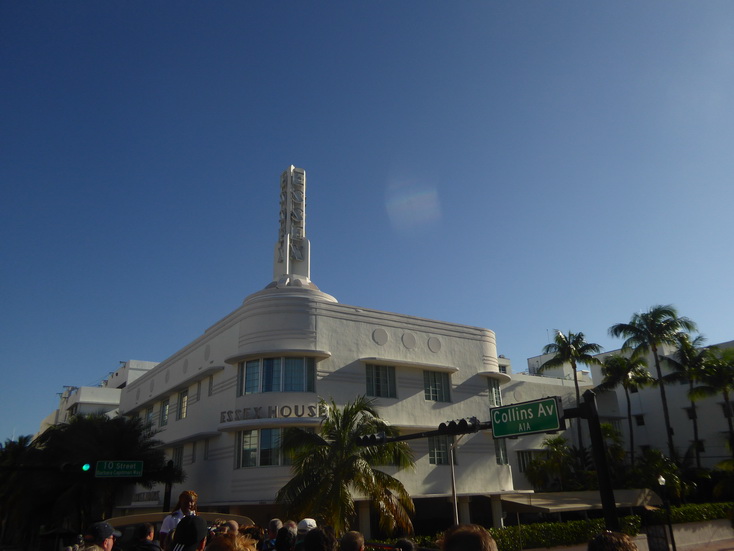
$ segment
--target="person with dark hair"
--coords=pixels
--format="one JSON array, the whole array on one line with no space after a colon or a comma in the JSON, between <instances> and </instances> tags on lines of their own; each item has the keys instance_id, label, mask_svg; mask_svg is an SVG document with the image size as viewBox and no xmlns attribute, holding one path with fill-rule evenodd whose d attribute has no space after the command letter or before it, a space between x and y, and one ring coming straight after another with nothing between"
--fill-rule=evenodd
<instances>
[{"instance_id":1,"label":"person with dark hair","mask_svg":"<svg viewBox=\"0 0 734 551\"><path fill-rule=\"evenodd\" d=\"M360 532L356 531L349 531L344 534L341 539L339 547L340 551L364 551L364 537Z\"/></svg>"},{"instance_id":2,"label":"person with dark hair","mask_svg":"<svg viewBox=\"0 0 734 551\"><path fill-rule=\"evenodd\" d=\"M151 523L143 523L136 526L134 534L135 542L133 550L136 551L160 551L161 549L158 541L155 540L155 526Z\"/></svg>"},{"instance_id":3,"label":"person with dark hair","mask_svg":"<svg viewBox=\"0 0 734 551\"><path fill-rule=\"evenodd\" d=\"M274 548L277 551L295 551L296 533L291 528L284 526L277 531Z\"/></svg>"},{"instance_id":4,"label":"person with dark hair","mask_svg":"<svg viewBox=\"0 0 734 551\"><path fill-rule=\"evenodd\" d=\"M336 551L336 539L331 531L321 528L313 528L306 533L303 542L303 547L304 551Z\"/></svg>"},{"instance_id":5,"label":"person with dark hair","mask_svg":"<svg viewBox=\"0 0 734 551\"><path fill-rule=\"evenodd\" d=\"M638 547L627 534L607 530L598 534L590 540L587 547L588 551L638 551Z\"/></svg>"},{"instance_id":6,"label":"person with dark hair","mask_svg":"<svg viewBox=\"0 0 734 551\"><path fill-rule=\"evenodd\" d=\"M488 531L484 527L474 524L459 524L451 527L444 534L441 543L441 551L498 551L496 543Z\"/></svg>"},{"instance_id":7,"label":"person with dark hair","mask_svg":"<svg viewBox=\"0 0 734 551\"><path fill-rule=\"evenodd\" d=\"M196 514L196 508L198 496L193 490L188 490L180 493L176 507L169 515L164 518L159 534L159 540L162 548L167 548L167 536L176 528L178 524L184 517Z\"/></svg>"},{"instance_id":8,"label":"person with dark hair","mask_svg":"<svg viewBox=\"0 0 734 551\"><path fill-rule=\"evenodd\" d=\"M415 551L416 547L413 541L405 538L400 538L395 543L395 547L402 551Z\"/></svg>"}]
</instances>

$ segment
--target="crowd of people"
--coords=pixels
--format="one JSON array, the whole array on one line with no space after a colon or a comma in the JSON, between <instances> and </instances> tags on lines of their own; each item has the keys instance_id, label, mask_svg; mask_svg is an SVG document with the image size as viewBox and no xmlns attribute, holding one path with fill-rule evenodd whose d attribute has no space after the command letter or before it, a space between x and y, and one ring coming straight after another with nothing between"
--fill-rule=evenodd
<instances>
[{"instance_id":1,"label":"crowd of people","mask_svg":"<svg viewBox=\"0 0 734 551\"><path fill-rule=\"evenodd\" d=\"M318 526L314 518L305 518L297 522L290 520L271 519L265 528L254 525L241 526L233 519L216 520L210 525L203 517L196 515L197 495L194 491L186 491L180 494L175 510L164 519L157 538L154 525L149 523L141 524L136 527L134 541L124 550L116 543L122 535L107 522L98 522L91 525L84 537L86 545L83 551L365 551L365 539L359 531L348 531L339 538L329 526ZM473 524L458 524L446 530L438 542L441 551L498 551L496 543L486 528ZM588 551L637 551L637 547L627 535L615 532L605 531L595 536L588 544ZM400 539L393 545L394 551L427 551L416 547L410 539Z\"/></svg>"}]
</instances>

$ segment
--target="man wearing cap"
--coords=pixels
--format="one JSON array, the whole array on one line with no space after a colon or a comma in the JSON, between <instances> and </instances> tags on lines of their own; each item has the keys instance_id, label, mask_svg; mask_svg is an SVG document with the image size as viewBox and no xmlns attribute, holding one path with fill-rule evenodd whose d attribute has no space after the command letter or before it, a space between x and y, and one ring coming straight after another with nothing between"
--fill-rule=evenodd
<instances>
[{"instance_id":1,"label":"man wearing cap","mask_svg":"<svg viewBox=\"0 0 734 551\"><path fill-rule=\"evenodd\" d=\"M86 544L85 551L111 551L113 547L115 538L121 537L121 533L115 530L111 525L106 522L98 522L89 526L84 536Z\"/></svg>"},{"instance_id":2,"label":"man wearing cap","mask_svg":"<svg viewBox=\"0 0 734 551\"><path fill-rule=\"evenodd\" d=\"M298 523L297 528L297 536L295 546L295 551L304 551L304 543L305 535L310 531L317 527L316 521L311 518L304 518Z\"/></svg>"},{"instance_id":3,"label":"man wearing cap","mask_svg":"<svg viewBox=\"0 0 734 551\"><path fill-rule=\"evenodd\" d=\"M173 544L172 551L201 551L205 548L207 541L208 529L206 520L198 516L187 516L180 521L173 532L172 542Z\"/></svg>"}]
</instances>

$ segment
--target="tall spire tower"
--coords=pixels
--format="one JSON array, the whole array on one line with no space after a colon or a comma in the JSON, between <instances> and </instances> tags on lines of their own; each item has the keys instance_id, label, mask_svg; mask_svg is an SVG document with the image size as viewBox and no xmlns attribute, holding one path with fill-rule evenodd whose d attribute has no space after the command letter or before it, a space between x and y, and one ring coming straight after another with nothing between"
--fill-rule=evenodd
<instances>
[{"instance_id":1,"label":"tall spire tower","mask_svg":"<svg viewBox=\"0 0 734 551\"><path fill-rule=\"evenodd\" d=\"M275 246L274 260L273 281L278 287L294 285L301 287L315 287L310 280L310 243L306 236L306 175L304 169L297 168L292 165L281 174L280 189L280 223L278 237L278 241Z\"/></svg>"}]
</instances>

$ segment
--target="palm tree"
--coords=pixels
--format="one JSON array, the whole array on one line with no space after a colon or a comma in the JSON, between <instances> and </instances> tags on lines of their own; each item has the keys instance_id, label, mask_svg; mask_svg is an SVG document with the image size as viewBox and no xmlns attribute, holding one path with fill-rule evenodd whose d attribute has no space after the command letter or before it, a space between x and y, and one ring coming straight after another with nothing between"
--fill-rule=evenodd
<instances>
[{"instance_id":1,"label":"palm tree","mask_svg":"<svg viewBox=\"0 0 734 551\"><path fill-rule=\"evenodd\" d=\"M598 344L586 342L583 332L575 333L570 331L565 335L557 329L554 341L543 348L543 354L554 354L554 357L548 360L540 366L539 371L570 364L573 371L576 399L576 406L580 408L580 394L577 372L577 364L591 365L601 363L592 355L602 352L602 347ZM579 448L583 448L581 423L577 422Z\"/></svg>"},{"instance_id":2,"label":"palm tree","mask_svg":"<svg viewBox=\"0 0 734 551\"><path fill-rule=\"evenodd\" d=\"M60 526L67 526L74 530L80 530L95 518L106 518L111 516L116 497L127 487L138 483L150 489L157 482L167 482L166 457L160 441L154 439L154 431L140 419L120 417L109 418L104 414L74 416L68 423L50 427L36 439L35 444L40 450L48 472L45 488L55 501L54 509L59 515L56 519ZM105 460L128 461L143 461L143 475L139 478L94 478L92 472L85 473L75 467L85 462L94 466L96 462ZM183 481L181 469L174 469L172 481Z\"/></svg>"},{"instance_id":3,"label":"palm tree","mask_svg":"<svg viewBox=\"0 0 734 551\"><path fill-rule=\"evenodd\" d=\"M626 400L629 437L630 466L634 468L635 459L634 446L634 433L631 409L630 392L651 384L653 380L647 370L647 365L645 359L635 354L629 357L613 354L604 359L602 369L603 381L596 389L603 390L611 390L619 386L623 388Z\"/></svg>"},{"instance_id":4,"label":"palm tree","mask_svg":"<svg viewBox=\"0 0 734 551\"><path fill-rule=\"evenodd\" d=\"M675 353L665 358L673 372L663 378L665 382L687 382L689 389L688 393L690 401L691 419L693 427L694 443L694 450L697 468L701 469L701 463L698 430L698 425L695 401L691 395L696 381L708 366L711 359L711 351L703 346L705 339L701 334L693 339L686 333L680 333L676 336L678 347Z\"/></svg>"},{"instance_id":5,"label":"palm tree","mask_svg":"<svg viewBox=\"0 0 734 551\"><path fill-rule=\"evenodd\" d=\"M38 472L33 468L42 466L38 456L38 451L33 442L31 435L19 436L16 440L7 439L4 444L0 444L0 546L7 543L22 548L30 548L30 539L37 530L37 526L33 528L37 512L41 502L36 482Z\"/></svg>"},{"instance_id":6,"label":"palm tree","mask_svg":"<svg viewBox=\"0 0 734 551\"><path fill-rule=\"evenodd\" d=\"M546 438L542 444L545 449L545 457L539 457L532 459L526 467L525 475L536 490L561 491L568 490L568 482L573 479L573 453L565 437L558 435Z\"/></svg>"},{"instance_id":7,"label":"palm tree","mask_svg":"<svg viewBox=\"0 0 734 551\"><path fill-rule=\"evenodd\" d=\"M356 514L354 493L366 496L377 510L382 530L391 532L396 528L412 533L410 516L414 511L413 501L401 481L374 467L380 465L390 465L402 468L413 468L414 461L411 449L404 441L362 447L357 445L357 437L380 433L390 436L396 436L398 431L379 417L371 400L361 396L339 408L333 400L328 403L322 399L319 404L325 412L319 434L298 428L287 429L283 439L283 449L291 457L293 478L278 491L276 501L286 505L289 513L295 517L316 516L324 523L333 527L338 535L350 530L350 523Z\"/></svg>"},{"instance_id":8,"label":"palm tree","mask_svg":"<svg viewBox=\"0 0 734 551\"><path fill-rule=\"evenodd\" d=\"M677 334L684 331L694 331L696 327L695 323L687 318L678 316L676 309L671 305L654 305L647 312L635 313L628 323L614 324L609 330L610 336L626 338L622 348L623 352L633 351L638 354L651 351L654 359L660 392L665 425L669 457L675 458L675 451L667 401L660 364L659 346L667 344L675 345Z\"/></svg>"},{"instance_id":9,"label":"palm tree","mask_svg":"<svg viewBox=\"0 0 734 551\"><path fill-rule=\"evenodd\" d=\"M692 389L690 393L692 398L697 398L716 395L721 393L724 399L724 410L728 426L728 443L734 460L734 429L732 418L731 396L734 391L734 348L719 350L713 349L711 359L706 367L700 374L698 378L699 385Z\"/></svg>"}]
</instances>

